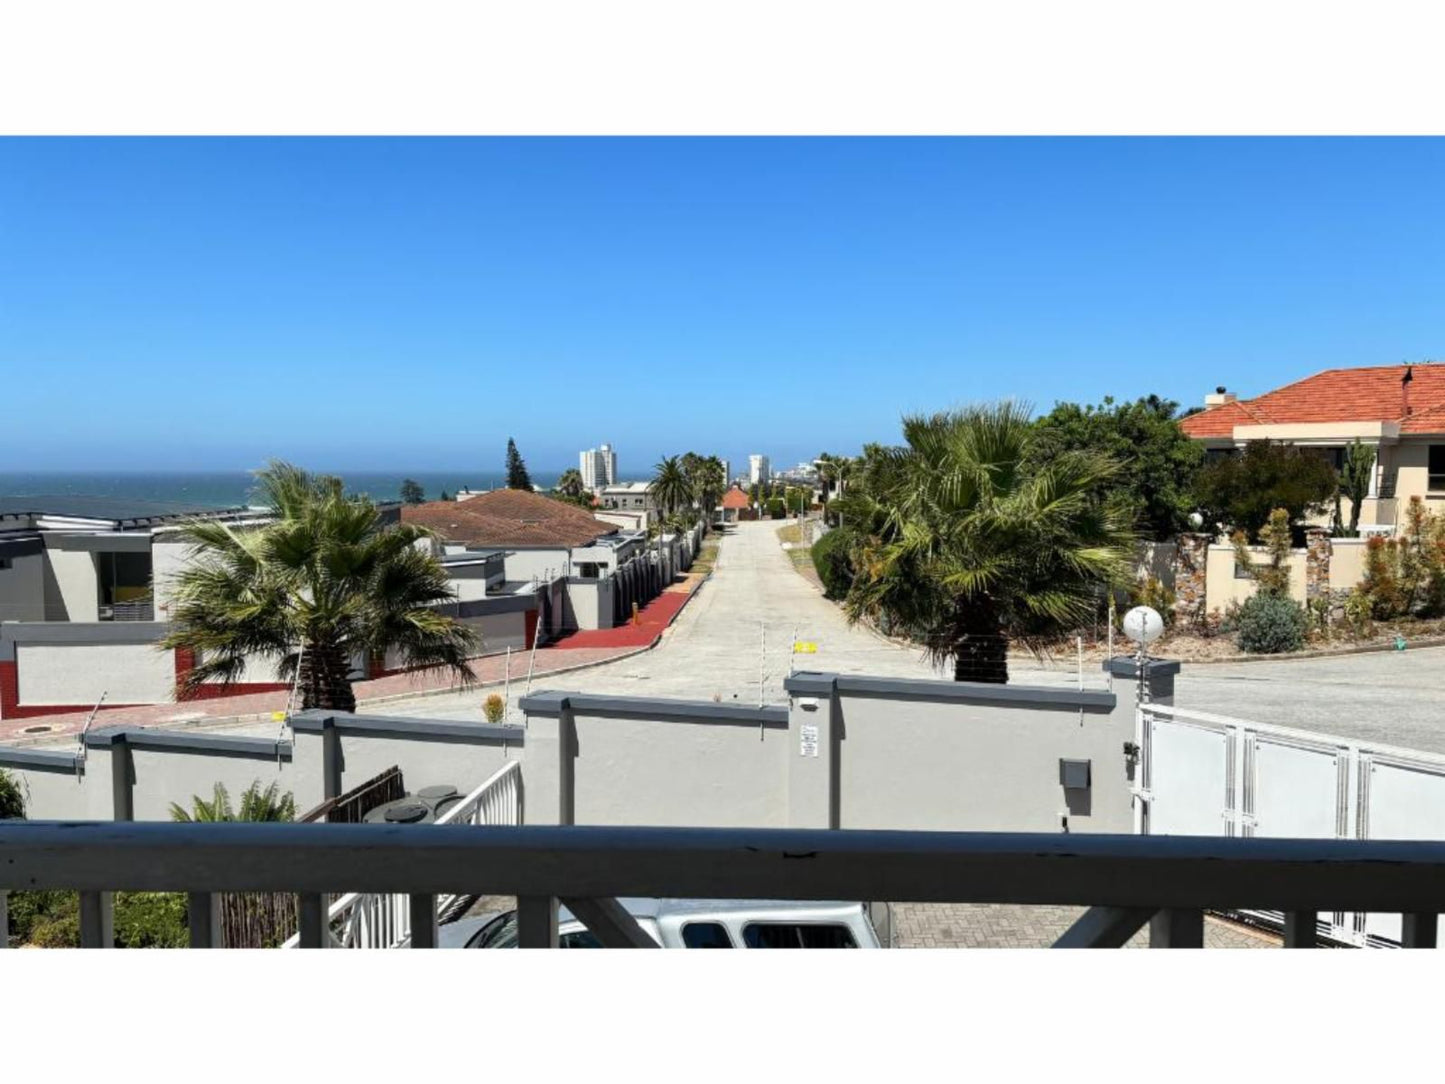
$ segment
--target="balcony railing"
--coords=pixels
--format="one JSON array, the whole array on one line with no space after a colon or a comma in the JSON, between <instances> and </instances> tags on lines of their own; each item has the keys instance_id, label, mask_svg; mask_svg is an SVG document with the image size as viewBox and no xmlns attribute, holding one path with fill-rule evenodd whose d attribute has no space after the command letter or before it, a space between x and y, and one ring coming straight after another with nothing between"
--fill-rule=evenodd
<instances>
[{"instance_id":1,"label":"balcony railing","mask_svg":"<svg viewBox=\"0 0 1445 1084\"><path fill-rule=\"evenodd\" d=\"M650 947L654 944L616 901L617 897L755 898L1084 905L1089 907L1056 947L1118 947L1147 925L1152 947L1202 946L1204 910L1270 909L1286 913L1285 945L1300 948L1315 944L1317 913L1328 909L1401 913L1406 947L1434 946L1437 914L1445 908L1445 842L1427 842L762 829L416 826L397 825L0 822L0 889L38 888L80 890L82 944L110 945L110 891L188 891L192 945L206 948L218 943L213 903L220 892L295 892L299 898L303 948L327 944L326 892L406 894L414 948L436 946L436 896L460 891L518 896L519 942L528 947L555 947L559 899L608 947Z\"/></svg>"},{"instance_id":2,"label":"balcony railing","mask_svg":"<svg viewBox=\"0 0 1445 1084\"><path fill-rule=\"evenodd\" d=\"M349 892L328 907L327 928L331 946L350 948L392 948L405 943L411 936L410 901L408 895ZM519 825L522 813L521 763L513 760L446 812L432 825L415 825L417 831L448 824L479 826ZM466 902L459 893L449 893L436 900L436 915L445 917L458 902ZM300 932L283 943L282 948L298 948Z\"/></svg>"}]
</instances>

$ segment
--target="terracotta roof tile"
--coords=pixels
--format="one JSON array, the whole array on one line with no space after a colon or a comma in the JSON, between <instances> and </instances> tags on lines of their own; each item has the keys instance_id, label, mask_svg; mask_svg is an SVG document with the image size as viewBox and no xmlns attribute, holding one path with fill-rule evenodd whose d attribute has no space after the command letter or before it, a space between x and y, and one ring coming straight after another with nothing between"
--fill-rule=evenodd
<instances>
[{"instance_id":1,"label":"terracotta roof tile","mask_svg":"<svg viewBox=\"0 0 1445 1084\"><path fill-rule=\"evenodd\" d=\"M721 507L725 509L745 509L751 507L751 502L747 493L741 489L736 487L728 490L721 500Z\"/></svg>"},{"instance_id":2,"label":"terracotta roof tile","mask_svg":"<svg viewBox=\"0 0 1445 1084\"><path fill-rule=\"evenodd\" d=\"M1445 426L1445 365L1417 364L1326 370L1250 400L1235 401L1187 417L1179 424L1193 438L1231 437L1234 426L1254 424L1290 424L1357 421L1400 422L1402 431L1438 431ZM1408 369L1413 376L1408 386L1408 413L1403 378Z\"/></svg>"},{"instance_id":3,"label":"terracotta roof tile","mask_svg":"<svg viewBox=\"0 0 1445 1084\"><path fill-rule=\"evenodd\" d=\"M617 532L616 525L597 520L584 509L538 494L514 490L497 490L460 502L440 501L402 507L402 521L428 527L448 542L483 547L532 546L571 547L585 545L600 537Z\"/></svg>"}]
</instances>

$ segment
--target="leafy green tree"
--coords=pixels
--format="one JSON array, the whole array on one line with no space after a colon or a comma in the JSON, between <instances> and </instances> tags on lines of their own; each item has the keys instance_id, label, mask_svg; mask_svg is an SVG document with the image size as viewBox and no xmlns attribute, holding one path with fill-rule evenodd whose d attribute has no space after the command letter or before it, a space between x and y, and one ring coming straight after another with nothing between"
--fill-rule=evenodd
<instances>
[{"instance_id":1,"label":"leafy green tree","mask_svg":"<svg viewBox=\"0 0 1445 1084\"><path fill-rule=\"evenodd\" d=\"M519 490L530 491L534 489L524 461L517 449L514 440L509 437L507 445L506 460L507 488Z\"/></svg>"},{"instance_id":2,"label":"leafy green tree","mask_svg":"<svg viewBox=\"0 0 1445 1084\"><path fill-rule=\"evenodd\" d=\"M1250 442L1242 453L1228 456L1202 469L1196 481L1196 495L1207 521L1243 531L1252 539L1258 536L1275 509L1284 509L1295 532L1309 515L1319 512L1334 495L1338 480L1334 468L1320 457L1302 451L1295 446L1264 441Z\"/></svg>"},{"instance_id":3,"label":"leafy green tree","mask_svg":"<svg viewBox=\"0 0 1445 1084\"><path fill-rule=\"evenodd\" d=\"M295 820L295 805L292 793L281 794L277 783L271 783L263 789L257 779L242 793L239 811L233 809L228 791L222 783L216 782L210 801L193 795L191 813L175 802L170 805L171 820L179 822L291 822Z\"/></svg>"},{"instance_id":4,"label":"leafy green tree","mask_svg":"<svg viewBox=\"0 0 1445 1084\"><path fill-rule=\"evenodd\" d=\"M444 502L452 499L449 493L444 489L440 492L438 500Z\"/></svg>"},{"instance_id":5,"label":"leafy green tree","mask_svg":"<svg viewBox=\"0 0 1445 1084\"><path fill-rule=\"evenodd\" d=\"M653 497L664 516L669 516L681 509L690 506L694 499L694 491L681 463L681 456L666 457L655 466L651 487Z\"/></svg>"},{"instance_id":6,"label":"leafy green tree","mask_svg":"<svg viewBox=\"0 0 1445 1084\"><path fill-rule=\"evenodd\" d=\"M257 478L276 521L251 530L216 521L193 521L180 528L190 543L190 559L176 578L170 632L161 642L165 649L186 648L196 653L197 662L177 688L179 698L195 694L207 681L228 685L239 679L249 658L275 659L280 677L289 682L298 673L303 708L355 711L351 671L356 654L380 657L394 649L408 668L444 666L464 685L475 680L466 660L478 643L472 631L436 606L455 598L447 573L433 555L416 546L432 533L413 524L385 525L371 501L343 497L341 480L312 474L275 460Z\"/></svg>"},{"instance_id":7,"label":"leafy green tree","mask_svg":"<svg viewBox=\"0 0 1445 1084\"><path fill-rule=\"evenodd\" d=\"M1007 654L1009 642L1044 643L1076 628L1092 616L1101 588L1124 585L1133 537L1125 517L1093 496L1120 470L1116 460L1093 451L1066 451L1047 459L1031 454L1037 433L1026 405L1009 402L903 419L904 447L864 449L866 487L855 481L841 511L860 540L850 557L854 578L844 606L851 621L869 618L921 641L939 665L952 661L955 679L1002 683L1008 680Z\"/></svg>"},{"instance_id":8,"label":"leafy green tree","mask_svg":"<svg viewBox=\"0 0 1445 1084\"><path fill-rule=\"evenodd\" d=\"M403 480L400 489L400 498L403 503L410 505L425 503L425 493L423 487L413 479L408 478Z\"/></svg>"},{"instance_id":9,"label":"leafy green tree","mask_svg":"<svg viewBox=\"0 0 1445 1084\"><path fill-rule=\"evenodd\" d=\"M1362 504L1368 495L1373 475L1376 455L1374 447L1363 443L1357 438L1346 448L1338 486L1335 492L1333 525L1336 536L1357 537ZM1342 496L1351 500L1351 510L1348 526L1343 525L1341 500Z\"/></svg>"},{"instance_id":10,"label":"leafy green tree","mask_svg":"<svg viewBox=\"0 0 1445 1084\"><path fill-rule=\"evenodd\" d=\"M1133 519L1140 533L1156 539L1167 539L1188 527L1188 515L1194 510L1193 485L1204 461L1204 449L1179 429L1176 402L1152 395L1121 404L1106 396L1098 406L1061 402L1036 422L1039 431L1032 445L1032 455L1041 461L1071 450L1107 455L1119 464L1119 469L1094 495L1099 501L1117 502Z\"/></svg>"}]
</instances>

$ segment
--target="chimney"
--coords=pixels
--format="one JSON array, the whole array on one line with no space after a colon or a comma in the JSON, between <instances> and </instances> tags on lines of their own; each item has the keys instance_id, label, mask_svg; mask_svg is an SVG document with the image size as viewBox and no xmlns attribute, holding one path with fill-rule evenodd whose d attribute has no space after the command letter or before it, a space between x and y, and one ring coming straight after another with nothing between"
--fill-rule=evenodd
<instances>
[{"instance_id":1,"label":"chimney","mask_svg":"<svg viewBox=\"0 0 1445 1084\"><path fill-rule=\"evenodd\" d=\"M1206 395L1204 404L1206 408L1210 408L1223 405L1237 400L1237 395L1228 391L1223 385L1217 386L1214 393Z\"/></svg>"},{"instance_id":2,"label":"chimney","mask_svg":"<svg viewBox=\"0 0 1445 1084\"><path fill-rule=\"evenodd\" d=\"M1409 394L1410 386L1413 380L1413 366L1407 365L1401 382L1402 388L1402 416L1409 416L1412 411Z\"/></svg>"}]
</instances>

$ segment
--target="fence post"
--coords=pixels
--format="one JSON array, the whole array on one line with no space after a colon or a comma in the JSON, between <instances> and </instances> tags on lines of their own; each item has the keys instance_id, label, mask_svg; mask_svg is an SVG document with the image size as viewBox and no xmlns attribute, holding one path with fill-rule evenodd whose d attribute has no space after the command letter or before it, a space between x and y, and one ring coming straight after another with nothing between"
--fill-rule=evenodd
<instances>
[{"instance_id":1,"label":"fence post","mask_svg":"<svg viewBox=\"0 0 1445 1084\"><path fill-rule=\"evenodd\" d=\"M568 825L575 822L575 723L568 693L547 691L523 697L520 703L526 726L526 753L524 763L526 795L526 823L538 825Z\"/></svg>"},{"instance_id":2,"label":"fence post","mask_svg":"<svg viewBox=\"0 0 1445 1084\"><path fill-rule=\"evenodd\" d=\"M786 678L784 684L789 695L788 772L788 827L838 829L840 804L837 749L841 708L837 690L837 675L797 671Z\"/></svg>"},{"instance_id":3,"label":"fence post","mask_svg":"<svg viewBox=\"0 0 1445 1084\"><path fill-rule=\"evenodd\" d=\"M323 800L339 797L342 793L342 776L343 768L340 731L336 728L334 717L329 716L322 720L322 734Z\"/></svg>"}]
</instances>

